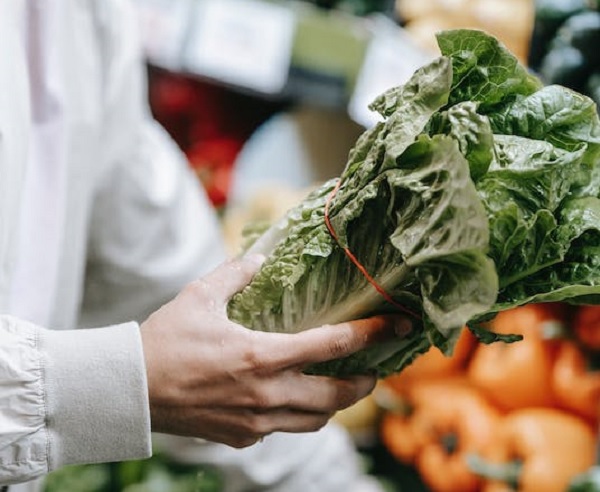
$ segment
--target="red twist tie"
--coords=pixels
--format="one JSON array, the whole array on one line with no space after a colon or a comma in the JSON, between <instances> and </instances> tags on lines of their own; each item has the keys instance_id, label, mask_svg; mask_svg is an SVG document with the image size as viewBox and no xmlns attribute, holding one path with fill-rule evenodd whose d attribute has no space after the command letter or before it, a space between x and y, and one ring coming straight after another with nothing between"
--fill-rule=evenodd
<instances>
[{"instance_id":1,"label":"red twist tie","mask_svg":"<svg viewBox=\"0 0 600 492\"><path fill-rule=\"evenodd\" d=\"M348 247L342 246L340 243L339 238L332 225L329 216L329 209L331 203L341 186L342 180L338 179L336 185L327 199L325 204L324 213L325 223L329 232L339 246L350 260L358 269L367 280L386 301L405 313L412 316L417 319L421 319L418 315L394 300L378 282L373 278Z\"/></svg>"}]
</instances>

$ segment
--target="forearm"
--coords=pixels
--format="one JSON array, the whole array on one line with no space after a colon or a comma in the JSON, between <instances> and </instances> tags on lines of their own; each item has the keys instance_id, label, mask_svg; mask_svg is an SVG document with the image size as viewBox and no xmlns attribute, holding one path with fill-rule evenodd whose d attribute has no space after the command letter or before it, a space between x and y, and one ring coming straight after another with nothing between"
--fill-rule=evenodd
<instances>
[{"instance_id":1,"label":"forearm","mask_svg":"<svg viewBox=\"0 0 600 492\"><path fill-rule=\"evenodd\" d=\"M27 481L66 464L127 460L150 456L150 426L145 369L138 326L133 323L91 330L50 331L7 316L0 316L0 451L0 484L15 483Z\"/></svg>"}]
</instances>

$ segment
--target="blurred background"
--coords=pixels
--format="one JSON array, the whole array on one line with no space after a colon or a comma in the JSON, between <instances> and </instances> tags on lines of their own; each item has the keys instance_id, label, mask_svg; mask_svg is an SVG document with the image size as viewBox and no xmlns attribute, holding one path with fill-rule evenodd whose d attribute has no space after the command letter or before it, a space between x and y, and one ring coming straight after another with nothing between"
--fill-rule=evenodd
<instances>
[{"instance_id":1,"label":"blurred background","mask_svg":"<svg viewBox=\"0 0 600 492\"><path fill-rule=\"evenodd\" d=\"M153 113L179 144L219 213L230 254L240 253L242 228L256 221L273 221L303 197L312 186L340 173L358 136L376 121L366 107L378 93L406 81L415 69L437 56L436 31L453 28L479 28L495 36L547 84L559 83L585 93L600 103L600 1L591 0L136 0L149 76L149 98ZM600 374L597 361L600 348L600 309L582 309L557 316L519 311L508 313L512 333L524 328L541 334L528 344L503 347L500 354L478 346L465 334L452 358L445 358L433 349L401 375L380 383L373 396L335 417L347 429L364 458L365 468L391 491L430 492L550 492L543 484L557 476L575 477L595 463L600 396ZM220 491L220 478L215 472L171 463L159 453L149 461L67 468L49 476L46 491ZM491 447L506 458L506 467L491 469L480 459ZM592 477L572 484L571 491L600 491L599 479ZM568 336L547 337L548 319L568 332Z\"/></svg>"}]
</instances>

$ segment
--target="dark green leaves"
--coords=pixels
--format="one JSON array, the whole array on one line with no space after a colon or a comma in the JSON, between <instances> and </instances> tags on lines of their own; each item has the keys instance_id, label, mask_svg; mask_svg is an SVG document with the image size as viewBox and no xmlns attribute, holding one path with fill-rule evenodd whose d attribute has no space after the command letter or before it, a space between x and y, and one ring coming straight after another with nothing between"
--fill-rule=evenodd
<instances>
[{"instance_id":1,"label":"dark green leaves","mask_svg":"<svg viewBox=\"0 0 600 492\"><path fill-rule=\"evenodd\" d=\"M453 77L452 88L449 100L450 105L465 101L472 101L480 104L480 111L484 114L492 112L499 106L515 100L519 96L527 96L541 88L541 82L524 68L513 55L504 48L499 41L483 32L474 30L458 29L459 30L443 31L437 35L438 44L443 55L451 58L453 66Z\"/></svg>"},{"instance_id":2,"label":"dark green leaves","mask_svg":"<svg viewBox=\"0 0 600 492\"><path fill-rule=\"evenodd\" d=\"M468 323L482 341L507 340L476 326L499 311L527 303L556 301L600 303L600 122L590 99L558 86L544 87L495 39L480 31L458 30L439 33L438 40L443 56L418 70L405 85L388 90L371 104L385 119L364 133L350 153L337 193L329 205L333 236L325 225L325 205L337 180L325 183L256 240L250 251L265 253L269 258L250 284L228 304L230 318L252 329L291 332L379 313L403 312L402 306L417 314L416 328L408 338L376 346L351 357L307 369L311 372L337 375L374 371L380 376L399 371L432 344L449 353L461 328ZM395 302L387 302L343 250L350 250L367 272Z\"/></svg>"},{"instance_id":3,"label":"dark green leaves","mask_svg":"<svg viewBox=\"0 0 600 492\"><path fill-rule=\"evenodd\" d=\"M503 111L489 116L495 133L501 133L525 136L532 139L548 141L557 147L568 150L573 150L581 148L583 144L587 144L588 161L592 161L598 158L600 150L600 127L595 104L591 99L576 92L561 86L554 85L545 87L526 98L522 98L514 102Z\"/></svg>"}]
</instances>

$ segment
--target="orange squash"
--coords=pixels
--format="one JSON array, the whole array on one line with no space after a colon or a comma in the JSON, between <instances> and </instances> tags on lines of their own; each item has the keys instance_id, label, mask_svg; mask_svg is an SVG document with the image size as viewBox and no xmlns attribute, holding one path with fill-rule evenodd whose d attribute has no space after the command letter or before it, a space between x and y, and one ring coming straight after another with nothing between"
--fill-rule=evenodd
<instances>
[{"instance_id":1,"label":"orange squash","mask_svg":"<svg viewBox=\"0 0 600 492\"><path fill-rule=\"evenodd\" d=\"M502 419L498 426L492 445L486 451L482 460L471 457L471 467L489 479L481 492L565 492L574 476L587 470L595 462L596 435L592 427L582 419L575 415L558 409L548 408L529 408L513 412Z\"/></svg>"},{"instance_id":2,"label":"orange squash","mask_svg":"<svg viewBox=\"0 0 600 492\"><path fill-rule=\"evenodd\" d=\"M525 407L542 406L552 406L554 402L552 387L552 370L558 341L546 339L546 330L550 323L560 324L564 322L562 307L557 304L531 304L500 312L491 323L490 329L497 333L522 335L523 339L514 343L495 342L488 345L481 344L476 348L467 370L468 379L499 407L505 410L512 410Z\"/></svg>"}]
</instances>

